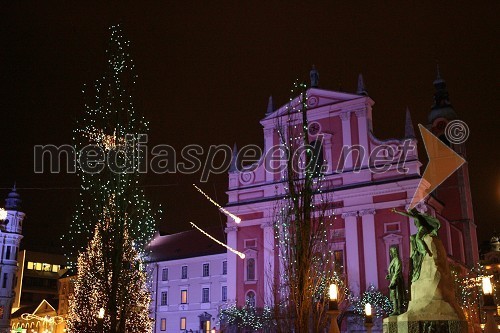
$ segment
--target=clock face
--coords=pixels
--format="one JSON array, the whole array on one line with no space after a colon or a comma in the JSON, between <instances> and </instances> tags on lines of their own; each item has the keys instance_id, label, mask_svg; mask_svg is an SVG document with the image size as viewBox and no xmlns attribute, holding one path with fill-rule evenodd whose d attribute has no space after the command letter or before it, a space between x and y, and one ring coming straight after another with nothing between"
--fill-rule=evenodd
<instances>
[{"instance_id":1,"label":"clock face","mask_svg":"<svg viewBox=\"0 0 500 333\"><path fill-rule=\"evenodd\" d=\"M313 122L309 124L308 131L310 135L315 136L321 132L321 125L317 122Z\"/></svg>"}]
</instances>

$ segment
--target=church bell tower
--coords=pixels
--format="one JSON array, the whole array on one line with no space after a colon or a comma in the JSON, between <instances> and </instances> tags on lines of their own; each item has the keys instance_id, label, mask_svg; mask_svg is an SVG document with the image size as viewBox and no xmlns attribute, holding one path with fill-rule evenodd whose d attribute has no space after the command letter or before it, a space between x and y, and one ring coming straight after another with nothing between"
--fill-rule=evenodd
<instances>
[{"instance_id":1,"label":"church bell tower","mask_svg":"<svg viewBox=\"0 0 500 333\"><path fill-rule=\"evenodd\" d=\"M25 215L21 210L21 200L14 184L14 186L5 200L5 211L0 222L0 332L10 332L10 317L14 296L14 288L16 284L16 274L18 269L17 260L20 242L22 238L22 225Z\"/></svg>"}]
</instances>

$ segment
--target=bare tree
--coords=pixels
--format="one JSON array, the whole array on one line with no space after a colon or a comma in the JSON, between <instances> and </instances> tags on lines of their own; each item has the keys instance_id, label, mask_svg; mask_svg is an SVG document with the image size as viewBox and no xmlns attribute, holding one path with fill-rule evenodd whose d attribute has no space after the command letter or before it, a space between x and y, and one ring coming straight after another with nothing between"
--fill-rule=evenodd
<instances>
[{"instance_id":1,"label":"bare tree","mask_svg":"<svg viewBox=\"0 0 500 333\"><path fill-rule=\"evenodd\" d=\"M330 194L322 193L323 180L322 139L321 133L317 135L314 142L310 143L308 129L307 85L296 83L292 92L299 90L299 97L290 99L286 114L278 115L276 124L286 162L282 175L284 195L276 207L274 226L279 258L279 278L271 274L274 296L274 313L278 332L321 332L327 327L329 319L326 313L328 309L328 287L333 281L341 286L341 298L347 290L341 276L335 270L335 265L328 233L332 226L332 220L334 211Z\"/></svg>"}]
</instances>

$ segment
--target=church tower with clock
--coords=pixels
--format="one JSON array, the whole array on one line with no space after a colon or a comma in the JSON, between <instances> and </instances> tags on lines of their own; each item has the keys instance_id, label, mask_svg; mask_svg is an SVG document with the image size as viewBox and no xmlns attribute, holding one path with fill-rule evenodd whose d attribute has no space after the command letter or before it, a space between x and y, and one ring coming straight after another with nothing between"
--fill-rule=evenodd
<instances>
[{"instance_id":1,"label":"church tower with clock","mask_svg":"<svg viewBox=\"0 0 500 333\"><path fill-rule=\"evenodd\" d=\"M439 202L446 203L439 214L445 218L455 227L463 233L465 245L463 250L459 244L450 244L450 251L463 252L464 258L463 262L470 268L479 261L478 252L472 249L477 249L476 225L474 219L469 176L468 164L465 163L433 192L433 195ZM468 129L466 123L461 121L450 102L449 95L444 78L442 78L438 66L437 71L437 76L433 83L435 88L434 99L434 103L428 116L428 127L432 133L462 157L467 160L465 144L465 140L468 135ZM454 240L453 235L449 235L448 239Z\"/></svg>"},{"instance_id":2,"label":"church tower with clock","mask_svg":"<svg viewBox=\"0 0 500 333\"><path fill-rule=\"evenodd\" d=\"M20 242L22 238L22 225L25 215L21 210L21 199L14 186L12 190L5 200L5 209L1 217L0 226L0 332L10 332L10 315L14 297L14 286L16 285L17 259Z\"/></svg>"}]
</instances>

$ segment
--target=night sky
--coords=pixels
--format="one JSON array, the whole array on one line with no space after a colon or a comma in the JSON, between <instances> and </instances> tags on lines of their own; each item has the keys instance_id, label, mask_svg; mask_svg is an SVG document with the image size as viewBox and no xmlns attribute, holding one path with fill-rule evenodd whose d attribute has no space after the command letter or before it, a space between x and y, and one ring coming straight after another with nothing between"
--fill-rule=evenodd
<instances>
[{"instance_id":1,"label":"night sky","mask_svg":"<svg viewBox=\"0 0 500 333\"><path fill-rule=\"evenodd\" d=\"M186 144L197 143L207 147L212 144L263 144L263 133L259 121L264 116L269 95L273 95L276 107L286 103L294 79L307 79L311 65L315 64L320 74L320 88L355 92L358 73L363 73L369 94L376 103L373 112L374 134L381 139L404 136L404 108L410 107L414 123L425 123L432 104L437 60L448 86L451 101L459 117L467 123L471 131L467 147L476 221L479 229L479 242L489 238L494 229L499 230L500 175L498 147L499 115L498 72L499 46L498 1L461 4L429 1L403 5L399 2L376 5L372 2L299 4L295 2L209 2L193 1L143 2L127 5L119 2L78 5L67 2L19 3L12 1L0 3L0 94L1 132L0 195L5 197L15 180L22 196L27 217L24 227L23 247L30 249L61 251L59 236L67 230L77 199L79 182L77 176L64 174L33 174L33 146L37 144L70 144L75 121L83 114L83 84L90 84L103 74L110 25L121 23L132 45L131 50L139 76L135 97L137 107L151 123L149 144L170 144L179 150ZM226 219L190 185L200 177L177 174L148 175L145 180L146 192L153 204L162 204L164 209L162 229L169 232L189 229L189 220L202 226L219 225ZM223 204L227 202L227 174L212 177L200 187Z\"/></svg>"}]
</instances>

